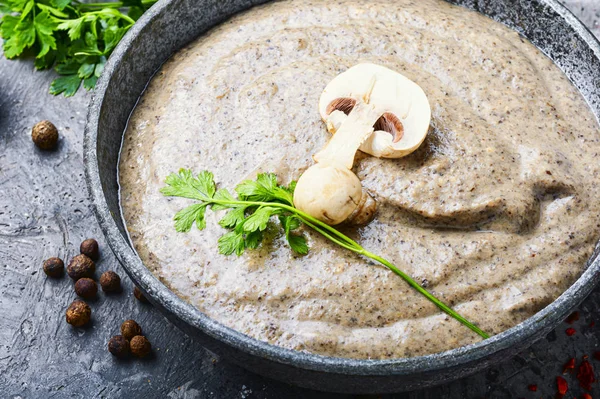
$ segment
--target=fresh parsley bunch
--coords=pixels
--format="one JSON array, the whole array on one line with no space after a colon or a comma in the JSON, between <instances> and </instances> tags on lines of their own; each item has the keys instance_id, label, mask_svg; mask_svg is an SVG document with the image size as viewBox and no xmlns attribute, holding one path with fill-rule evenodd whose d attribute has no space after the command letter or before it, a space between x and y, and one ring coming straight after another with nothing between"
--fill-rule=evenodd
<instances>
[{"instance_id":1,"label":"fresh parsley bunch","mask_svg":"<svg viewBox=\"0 0 600 399\"><path fill-rule=\"evenodd\" d=\"M93 89L103 69L107 59L123 36L135 22L156 0L125 0L121 2L93 3L85 3L75 0L0 0L0 35L3 40L3 50L6 58L11 59L22 56L35 56L35 66L38 70L52 68L61 76L53 81L50 88L50 93L56 95L62 93L66 96L73 96L82 84L88 90Z\"/></svg>"},{"instance_id":2,"label":"fresh parsley bunch","mask_svg":"<svg viewBox=\"0 0 600 399\"><path fill-rule=\"evenodd\" d=\"M264 233L272 219L278 219L282 230L292 250L301 255L307 254L309 250L305 237L297 232L300 226L305 225L339 246L375 261L381 264L403 279L412 287L443 311L485 339L490 335L449 307L389 261L365 249L359 244L333 227L326 224L296 208L293 203L295 181L288 186L279 185L275 174L271 173L259 174L255 180L245 180L235 188L237 199L226 189L217 189L212 172L204 171L194 176L191 170L181 169L178 173L169 175L166 179L166 185L160 192L166 196L182 197L198 201L175 214L175 227L178 232L189 232L194 223L201 230L206 227L205 212L208 207L215 211L229 210L218 223L228 231L218 239L219 253L227 255L236 254L241 255L246 249L257 249L264 237Z\"/></svg>"}]
</instances>

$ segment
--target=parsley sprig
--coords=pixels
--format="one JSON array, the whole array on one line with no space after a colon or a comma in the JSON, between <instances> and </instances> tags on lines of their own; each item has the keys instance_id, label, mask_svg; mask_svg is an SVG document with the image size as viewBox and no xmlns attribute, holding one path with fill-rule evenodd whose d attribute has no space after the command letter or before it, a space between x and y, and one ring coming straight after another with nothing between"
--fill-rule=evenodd
<instances>
[{"instance_id":1,"label":"parsley sprig","mask_svg":"<svg viewBox=\"0 0 600 399\"><path fill-rule=\"evenodd\" d=\"M11 59L23 56L35 56L35 66L37 70L53 68L61 76L53 81L50 88L50 93L56 95L62 93L66 96L72 96L77 92L81 85L88 90L94 88L108 58L120 40L136 21L156 0L125 0L121 2L83 3L77 0L0 0L0 35L3 40L3 50L6 58Z\"/></svg>"},{"instance_id":2,"label":"parsley sprig","mask_svg":"<svg viewBox=\"0 0 600 399\"><path fill-rule=\"evenodd\" d=\"M182 209L174 216L175 227L178 232L189 232L194 224L201 230L206 227L205 212L210 207L213 211L228 210L218 224L229 231L218 239L219 253L226 255L235 254L239 256L247 249L256 249L263 240L265 231L274 218L278 219L287 241L293 251L301 255L307 254L309 250L306 239L298 230L303 225L307 226L341 247L378 262L402 278L412 287L446 313L482 337L489 339L489 335L445 304L421 286L408 275L387 260L366 250L356 242L336 229L295 208L293 204L294 182L287 186L279 185L275 174L269 173L259 174L255 180L245 180L235 188L237 198L224 188L217 189L213 174L206 170L194 176L191 170L181 169L179 173L169 175L166 180L166 186L161 189L162 195L192 199L199 202Z\"/></svg>"},{"instance_id":3,"label":"parsley sprig","mask_svg":"<svg viewBox=\"0 0 600 399\"><path fill-rule=\"evenodd\" d=\"M263 240L265 231L272 217L277 216L286 234L287 241L292 249L299 254L309 253L305 237L293 232L301 227L301 220L289 209L292 205L294 183L287 187L277 185L277 177L273 174L260 174L256 181L245 181L236 187L237 199L226 189L217 190L212 173L204 170L195 178L191 171L181 169L179 173L168 176L166 180L167 186L160 190L165 196L174 196L197 200L199 203L188 206L174 215L175 227L178 232L189 232L195 222L199 230L206 228L205 213L208 206L214 211L229 210L219 222L221 227L231 230L220 238L218 242L220 253L227 255L235 254L240 255L247 249L256 249Z\"/></svg>"}]
</instances>

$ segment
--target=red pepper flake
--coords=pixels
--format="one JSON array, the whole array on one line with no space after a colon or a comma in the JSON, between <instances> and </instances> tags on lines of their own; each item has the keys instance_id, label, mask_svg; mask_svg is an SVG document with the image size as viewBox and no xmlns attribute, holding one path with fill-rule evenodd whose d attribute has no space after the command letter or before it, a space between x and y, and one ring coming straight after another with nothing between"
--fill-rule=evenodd
<instances>
[{"instance_id":1,"label":"red pepper flake","mask_svg":"<svg viewBox=\"0 0 600 399\"><path fill-rule=\"evenodd\" d=\"M564 366L563 370L563 374L565 374L569 372L575 368L575 362L576 362L575 358L571 358Z\"/></svg>"},{"instance_id":2,"label":"red pepper flake","mask_svg":"<svg viewBox=\"0 0 600 399\"><path fill-rule=\"evenodd\" d=\"M580 319L580 313L577 311L576 311L569 315L565 321L566 323L571 324L572 324Z\"/></svg>"},{"instance_id":3,"label":"red pepper flake","mask_svg":"<svg viewBox=\"0 0 600 399\"><path fill-rule=\"evenodd\" d=\"M592 321L589 326L591 328L593 328L595 325L596 324L595 321Z\"/></svg>"},{"instance_id":4,"label":"red pepper flake","mask_svg":"<svg viewBox=\"0 0 600 399\"><path fill-rule=\"evenodd\" d=\"M585 360L581 363L577 375L577 379L579 380L580 386L588 391L592 389L591 385L596 381L593 368L589 361Z\"/></svg>"},{"instance_id":5,"label":"red pepper flake","mask_svg":"<svg viewBox=\"0 0 600 399\"><path fill-rule=\"evenodd\" d=\"M536 392L538 388L537 385L533 384L532 384L528 386L528 390L534 392Z\"/></svg>"},{"instance_id":6,"label":"red pepper flake","mask_svg":"<svg viewBox=\"0 0 600 399\"><path fill-rule=\"evenodd\" d=\"M600 361L600 350L599 352L595 352L594 354L594 358L599 361Z\"/></svg>"},{"instance_id":7,"label":"red pepper flake","mask_svg":"<svg viewBox=\"0 0 600 399\"><path fill-rule=\"evenodd\" d=\"M565 332L567 336L573 336L576 332L577 331L573 328L567 328Z\"/></svg>"},{"instance_id":8,"label":"red pepper flake","mask_svg":"<svg viewBox=\"0 0 600 399\"><path fill-rule=\"evenodd\" d=\"M556 380L558 391L558 393L561 395L565 395L568 389L568 384L566 380L562 377L557 375Z\"/></svg>"},{"instance_id":9,"label":"red pepper flake","mask_svg":"<svg viewBox=\"0 0 600 399\"><path fill-rule=\"evenodd\" d=\"M591 395L588 393L584 393L582 397L582 399L593 399Z\"/></svg>"}]
</instances>

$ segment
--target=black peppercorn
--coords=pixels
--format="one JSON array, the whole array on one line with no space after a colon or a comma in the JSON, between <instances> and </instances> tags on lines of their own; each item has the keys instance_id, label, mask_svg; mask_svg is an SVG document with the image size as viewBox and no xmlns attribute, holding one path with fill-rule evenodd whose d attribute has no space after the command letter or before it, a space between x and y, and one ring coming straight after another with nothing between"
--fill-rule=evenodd
<instances>
[{"instance_id":1,"label":"black peppercorn","mask_svg":"<svg viewBox=\"0 0 600 399\"><path fill-rule=\"evenodd\" d=\"M67 268L67 273L72 279L76 281L84 277L92 277L95 271L95 264L88 256L81 254L74 257L70 262Z\"/></svg>"},{"instance_id":2,"label":"black peppercorn","mask_svg":"<svg viewBox=\"0 0 600 399\"><path fill-rule=\"evenodd\" d=\"M82 327L90 321L91 315L91 309L88 304L83 301L79 300L74 300L68 308L66 312L66 322L76 327Z\"/></svg>"},{"instance_id":3,"label":"black peppercorn","mask_svg":"<svg viewBox=\"0 0 600 399\"><path fill-rule=\"evenodd\" d=\"M130 345L129 341L122 336L118 335L111 338L108 343L108 349L111 354L118 358L125 358L129 354L130 350Z\"/></svg>"},{"instance_id":4,"label":"black peppercorn","mask_svg":"<svg viewBox=\"0 0 600 399\"><path fill-rule=\"evenodd\" d=\"M142 330L138 323L133 320L126 320L121 326L121 328L120 328L122 336L126 338L127 340L131 340L134 336L137 336L142 334Z\"/></svg>"},{"instance_id":5,"label":"black peppercorn","mask_svg":"<svg viewBox=\"0 0 600 399\"><path fill-rule=\"evenodd\" d=\"M57 144L59 136L57 128L49 121L45 120L38 123L33 127L32 132L32 139L37 147L43 150L50 150L55 148Z\"/></svg>"},{"instance_id":6,"label":"black peppercorn","mask_svg":"<svg viewBox=\"0 0 600 399\"><path fill-rule=\"evenodd\" d=\"M43 269L46 275L50 277L57 278L62 276L64 271L64 263L61 259L56 257L52 257L44 261L43 265Z\"/></svg>"},{"instance_id":7,"label":"black peppercorn","mask_svg":"<svg viewBox=\"0 0 600 399\"><path fill-rule=\"evenodd\" d=\"M109 293L116 292L120 291L121 287L121 280L118 274L112 271L107 271L101 275L100 280L100 284L103 291Z\"/></svg>"},{"instance_id":8,"label":"black peppercorn","mask_svg":"<svg viewBox=\"0 0 600 399\"><path fill-rule=\"evenodd\" d=\"M149 302L146 297L142 294L141 290L136 286L134 289L133 293L135 298L141 302L143 303L147 303Z\"/></svg>"},{"instance_id":9,"label":"black peppercorn","mask_svg":"<svg viewBox=\"0 0 600 399\"><path fill-rule=\"evenodd\" d=\"M151 351L151 345L149 341L144 336L138 335L133 337L130 341L130 349L132 354L137 357L141 358L147 356Z\"/></svg>"},{"instance_id":10,"label":"black peppercorn","mask_svg":"<svg viewBox=\"0 0 600 399\"><path fill-rule=\"evenodd\" d=\"M97 285L95 281L89 278L82 278L77 280L74 287L75 291L77 295L86 299L92 299L96 297L97 291Z\"/></svg>"},{"instance_id":11,"label":"black peppercorn","mask_svg":"<svg viewBox=\"0 0 600 399\"><path fill-rule=\"evenodd\" d=\"M94 239L85 239L80 245L80 253L85 255L89 257L91 259L95 261L99 258L99 247L97 241Z\"/></svg>"}]
</instances>

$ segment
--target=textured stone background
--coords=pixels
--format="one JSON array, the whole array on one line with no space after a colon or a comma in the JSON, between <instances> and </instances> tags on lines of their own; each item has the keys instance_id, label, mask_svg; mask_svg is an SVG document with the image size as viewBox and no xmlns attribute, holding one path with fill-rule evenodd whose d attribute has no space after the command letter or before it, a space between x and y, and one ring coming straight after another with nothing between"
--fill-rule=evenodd
<instances>
[{"instance_id":1,"label":"textured stone background","mask_svg":"<svg viewBox=\"0 0 600 399\"><path fill-rule=\"evenodd\" d=\"M86 329L75 329L64 323L64 310L75 297L70 280L66 277L60 280L47 279L40 269L43 259L57 255L67 260L77 253L79 242L88 237L97 237L103 250L98 271L115 270L122 276L126 275L106 245L90 208L83 176L82 139L85 114L90 95L82 91L70 99L49 96L46 91L54 74L34 72L32 62L8 61L0 57L0 398L117 398L121 397L212 398L346 398L350 397L312 392L260 377L221 361L177 330L155 310L134 300L131 295L132 283L125 278L123 294L108 297L102 294L93 304L93 325ZM555 380L567 359L600 351L600 288L580 308L582 318L574 326L578 333L572 337L565 336L566 323L512 360L463 380L428 390L390 396L396 398L553 398L556 391ZM119 324L129 317L139 322L155 348L153 357L145 361L115 361L105 349L107 340L118 332ZM34 148L29 135L31 126L43 118L54 121L62 135L58 152L42 153ZM567 0L566 4L600 37L600 0ZM568 397L582 397L573 375L565 377L572 385ZM536 394L527 390L528 384L537 384L539 388ZM598 324L595 328L588 325L595 320Z\"/></svg>"}]
</instances>

